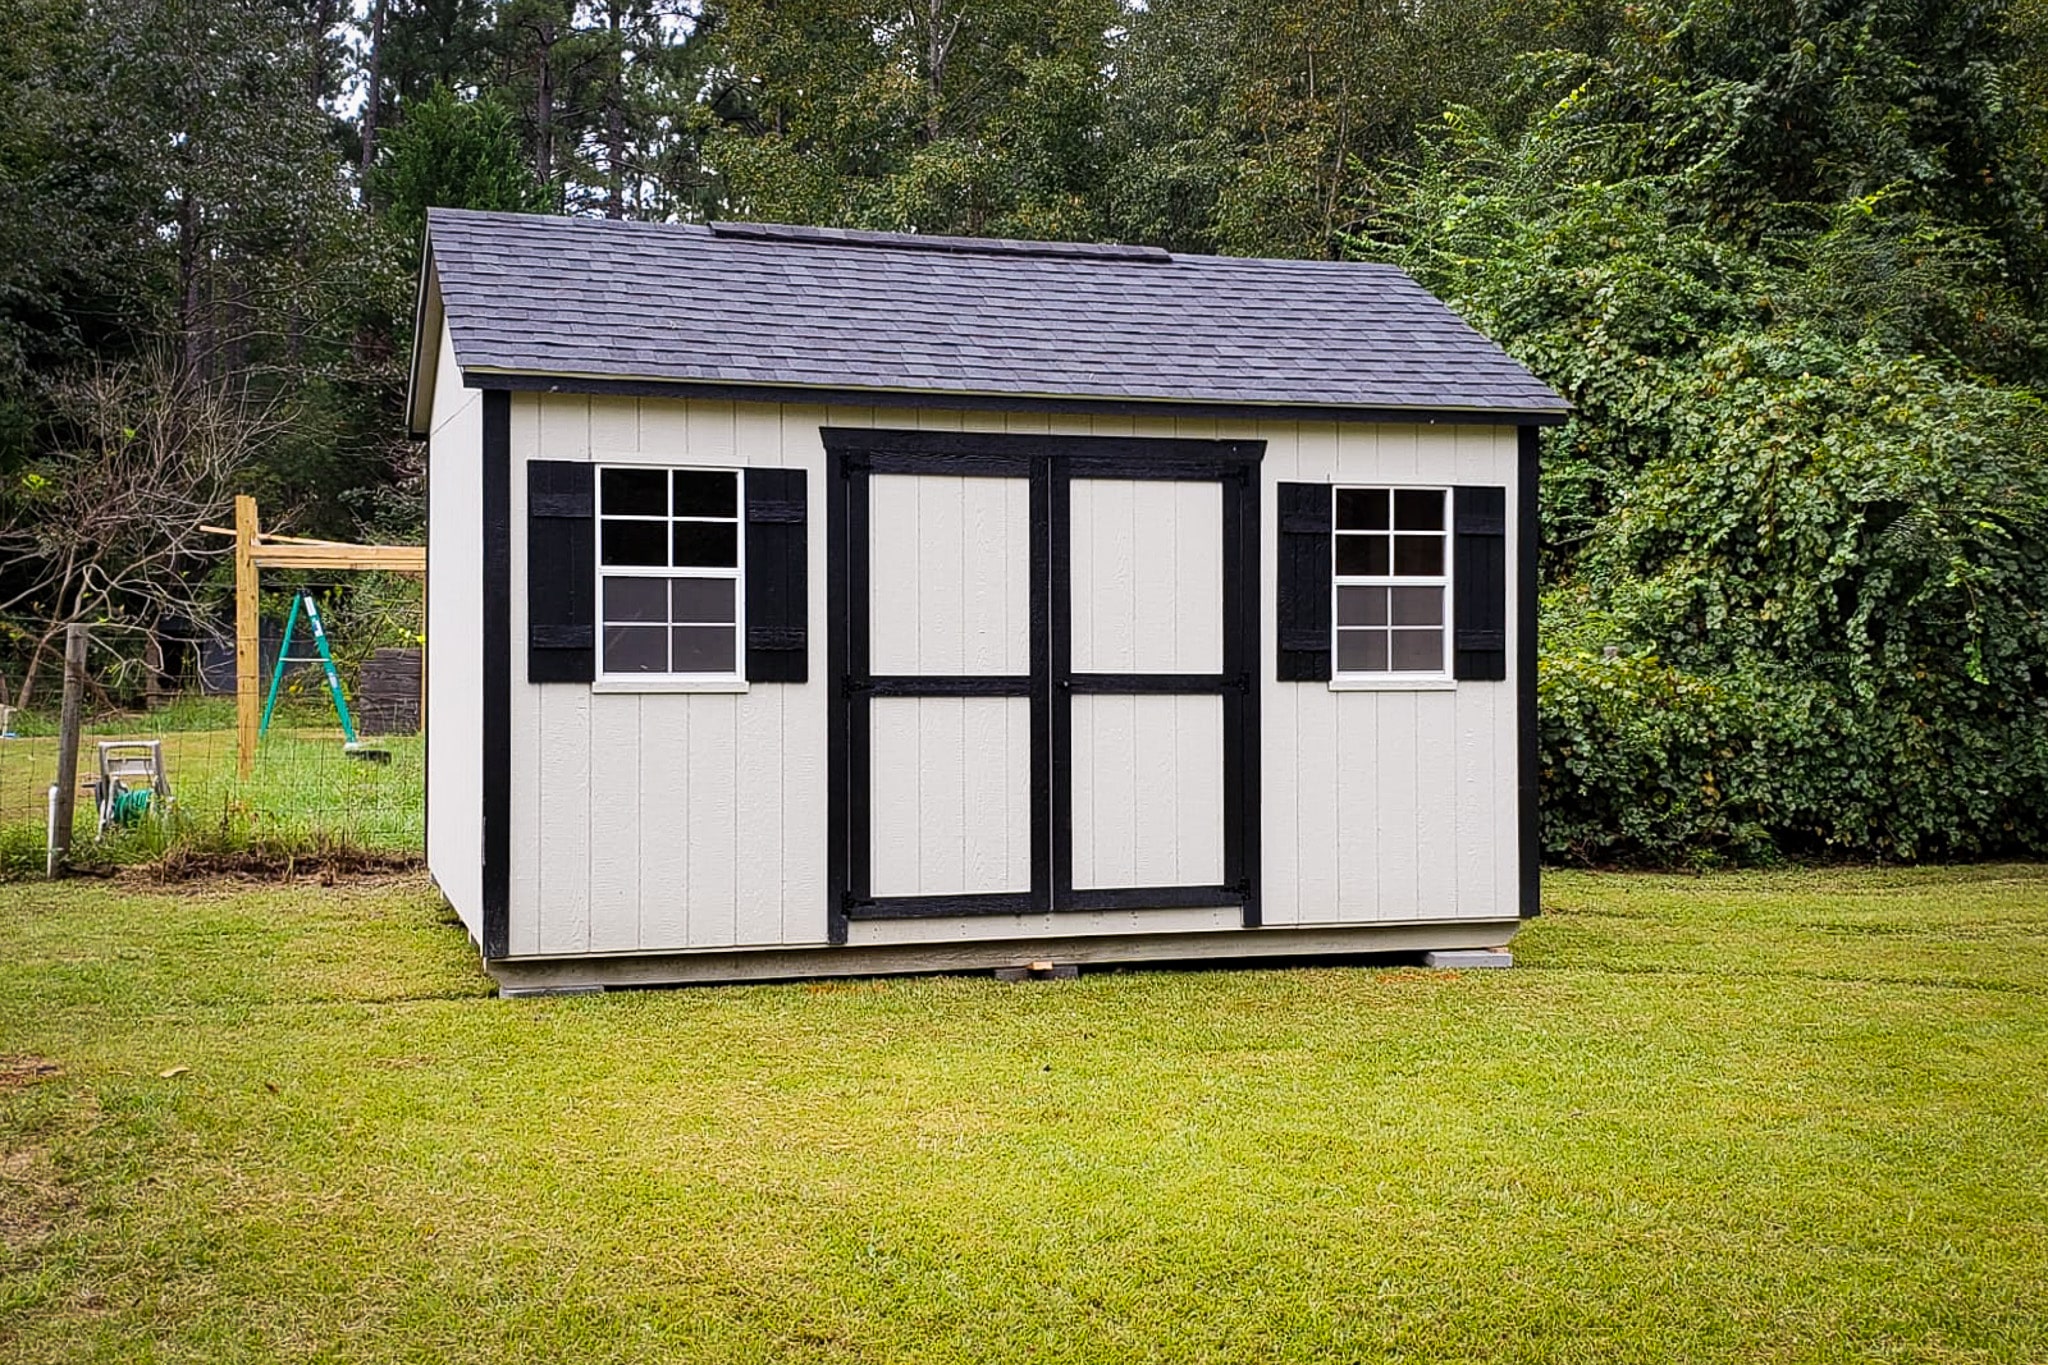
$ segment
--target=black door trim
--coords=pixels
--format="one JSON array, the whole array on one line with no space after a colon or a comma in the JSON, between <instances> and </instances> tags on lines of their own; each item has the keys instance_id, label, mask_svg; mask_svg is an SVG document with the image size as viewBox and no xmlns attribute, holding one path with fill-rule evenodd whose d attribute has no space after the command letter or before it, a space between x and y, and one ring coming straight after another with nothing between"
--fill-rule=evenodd
<instances>
[{"instance_id":1,"label":"black door trim","mask_svg":"<svg viewBox=\"0 0 2048 1365\"><path fill-rule=\"evenodd\" d=\"M853 921L1147 908L1241 906L1245 927L1258 926L1258 686L1253 671L1259 610L1258 475L1264 441L1064 436L821 428L828 459L828 675L834 691L828 705L828 941L844 945ZM1024 478L1030 483L1030 670L1028 675L928 676L871 674L868 478L877 473ZM871 700L876 697L1019 696L1031 698L1031 886L1024 892L876 897L871 892ZM1196 675L1074 674L1071 669L1070 489L1072 478L1218 481L1223 487L1224 671ZM1077 888L1072 887L1071 697L1102 694L1221 694L1224 710L1225 886Z\"/></svg>"}]
</instances>

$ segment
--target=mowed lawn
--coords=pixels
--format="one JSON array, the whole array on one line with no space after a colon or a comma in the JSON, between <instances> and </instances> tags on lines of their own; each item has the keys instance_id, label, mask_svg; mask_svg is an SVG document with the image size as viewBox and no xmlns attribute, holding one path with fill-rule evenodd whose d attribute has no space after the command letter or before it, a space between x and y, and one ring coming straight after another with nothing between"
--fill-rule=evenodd
<instances>
[{"instance_id":1,"label":"mowed lawn","mask_svg":"<svg viewBox=\"0 0 2048 1365\"><path fill-rule=\"evenodd\" d=\"M153 888L135 880L0 889L0 1360L43 1361L1360 1361L2036 1361L2048 1358L2048 868L1661 877L1554 875L1513 971L1455 975L1405 967L1111 974L1017 987L966 977L497 1001L423 881Z\"/></svg>"}]
</instances>

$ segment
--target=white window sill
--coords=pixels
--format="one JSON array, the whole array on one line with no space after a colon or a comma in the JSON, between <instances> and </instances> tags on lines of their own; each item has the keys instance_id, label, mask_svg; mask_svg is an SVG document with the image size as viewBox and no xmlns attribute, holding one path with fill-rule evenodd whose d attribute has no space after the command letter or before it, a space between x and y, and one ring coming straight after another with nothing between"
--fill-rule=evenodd
<instances>
[{"instance_id":1,"label":"white window sill","mask_svg":"<svg viewBox=\"0 0 2048 1365\"><path fill-rule=\"evenodd\" d=\"M1411 677L1392 675L1384 677L1341 677L1332 679L1328 685L1330 691L1337 692L1355 691L1364 692L1400 692L1455 691L1458 685L1454 678L1429 676Z\"/></svg>"},{"instance_id":2,"label":"white window sill","mask_svg":"<svg viewBox=\"0 0 2048 1365\"><path fill-rule=\"evenodd\" d=\"M593 694L743 694L749 691L750 684L744 679L638 679L613 678L595 680L591 685Z\"/></svg>"}]
</instances>

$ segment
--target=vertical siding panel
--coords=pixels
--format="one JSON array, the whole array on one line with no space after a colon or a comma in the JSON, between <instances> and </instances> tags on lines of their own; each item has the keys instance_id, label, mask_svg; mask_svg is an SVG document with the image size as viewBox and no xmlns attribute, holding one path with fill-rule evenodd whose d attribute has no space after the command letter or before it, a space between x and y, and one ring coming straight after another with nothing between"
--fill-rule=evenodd
<instances>
[{"instance_id":1,"label":"vertical siding panel","mask_svg":"<svg viewBox=\"0 0 2048 1365\"><path fill-rule=\"evenodd\" d=\"M1417 694L1409 692L1364 693L1378 701L1378 771L1370 789L1380 804L1378 826L1380 835L1377 868L1379 883L1378 919L1407 920L1419 917L1418 857L1421 851L1420 805L1417 790Z\"/></svg>"},{"instance_id":2,"label":"vertical siding panel","mask_svg":"<svg viewBox=\"0 0 2048 1365\"><path fill-rule=\"evenodd\" d=\"M539 952L553 954L587 953L590 942L588 883L590 868L589 832L590 792L591 695L582 688L540 688L541 730L540 808L542 816L539 876L540 895Z\"/></svg>"},{"instance_id":3,"label":"vertical siding panel","mask_svg":"<svg viewBox=\"0 0 2048 1365\"><path fill-rule=\"evenodd\" d=\"M1260 586L1257 681L1261 689L1261 901L1263 922L1275 926L1300 923L1299 864L1297 833L1298 693L1302 685L1277 680L1277 482L1299 479L1300 425L1293 423L1267 423L1264 432L1269 445L1261 468L1260 527L1257 566Z\"/></svg>"},{"instance_id":4,"label":"vertical siding panel","mask_svg":"<svg viewBox=\"0 0 2048 1365\"><path fill-rule=\"evenodd\" d=\"M689 945L688 919L690 788L690 696L656 694L642 698L641 723L642 752L636 805L641 833L641 948L646 949L680 949Z\"/></svg>"},{"instance_id":5,"label":"vertical siding panel","mask_svg":"<svg viewBox=\"0 0 2048 1365\"><path fill-rule=\"evenodd\" d=\"M1495 771L1493 733L1497 684L1462 686L1455 694L1458 730L1455 775L1457 790L1456 825L1457 868L1456 882L1459 913L1464 916L1481 916L1498 912L1496 860L1502 853L1495 843L1496 813L1495 787L1513 787Z\"/></svg>"},{"instance_id":6,"label":"vertical siding panel","mask_svg":"<svg viewBox=\"0 0 2048 1365\"><path fill-rule=\"evenodd\" d=\"M1000 671L1010 674L1030 673L1032 637L1030 615L1031 570L1030 483L1024 479L1007 479L999 482L1003 498L1003 605L999 615L1003 625Z\"/></svg>"},{"instance_id":7,"label":"vertical siding panel","mask_svg":"<svg viewBox=\"0 0 2048 1365\"><path fill-rule=\"evenodd\" d=\"M1183 695L1172 698L1178 747L1174 795L1177 853L1175 881L1182 884L1221 884L1224 873L1222 852L1224 836L1223 710L1221 697Z\"/></svg>"},{"instance_id":8,"label":"vertical siding panel","mask_svg":"<svg viewBox=\"0 0 2048 1365\"><path fill-rule=\"evenodd\" d=\"M1137 649L1136 572L1136 499L1133 484L1122 481L1093 480L1075 482L1076 501L1086 489L1093 509L1095 548L1093 575L1084 589L1090 596L1092 617L1091 670L1105 672L1135 672L1139 666ZM1090 671L1077 664L1076 671Z\"/></svg>"},{"instance_id":9,"label":"vertical siding panel","mask_svg":"<svg viewBox=\"0 0 2048 1365\"><path fill-rule=\"evenodd\" d=\"M1137 672L1174 672L1181 652L1180 644L1183 589L1190 606L1204 585L1180 582L1189 567L1181 558L1199 538L1193 526L1179 527L1179 490L1217 485L1135 482L1122 485L1131 499L1130 536L1132 547L1132 574L1128 599L1132 665Z\"/></svg>"},{"instance_id":10,"label":"vertical siding panel","mask_svg":"<svg viewBox=\"0 0 2048 1365\"><path fill-rule=\"evenodd\" d=\"M727 465L746 462L746 454L738 445L734 402L721 400L691 399L686 406L686 424L689 462L694 464Z\"/></svg>"},{"instance_id":11,"label":"vertical siding panel","mask_svg":"<svg viewBox=\"0 0 2048 1365\"><path fill-rule=\"evenodd\" d=\"M1176 532L1177 621L1174 632L1176 659L1173 672L1220 672L1223 666L1222 486L1212 481L1155 485L1171 495L1170 513ZM1262 583L1273 575L1262 563L1255 567Z\"/></svg>"},{"instance_id":12,"label":"vertical siding panel","mask_svg":"<svg viewBox=\"0 0 2048 1365\"><path fill-rule=\"evenodd\" d=\"M1029 700L1021 698L977 698L961 700L964 745L960 758L964 796L963 856L960 889L982 891L1029 890L1029 753L1028 746ZM1020 756L1014 739L1021 729L1026 744ZM1016 856L1020 843L1023 855L1021 864ZM1017 824L1020 813L1024 822L1021 831Z\"/></svg>"},{"instance_id":13,"label":"vertical siding panel","mask_svg":"<svg viewBox=\"0 0 2048 1365\"><path fill-rule=\"evenodd\" d=\"M634 695L603 695L591 697L590 747L589 870L590 951L597 952L631 951L641 946L639 821L633 806L639 791L642 697Z\"/></svg>"},{"instance_id":14,"label":"vertical siding panel","mask_svg":"<svg viewBox=\"0 0 2048 1365\"><path fill-rule=\"evenodd\" d=\"M1050 419L1046 414L1013 412L1004 415L1004 429L1014 433L1031 434L1048 434L1051 429Z\"/></svg>"},{"instance_id":15,"label":"vertical siding panel","mask_svg":"<svg viewBox=\"0 0 2048 1365\"><path fill-rule=\"evenodd\" d=\"M1009 698L1004 708L1006 747L1004 770L1009 778L1006 788L1007 835L1004 885L1008 888L1030 890L1032 877L1031 856L1032 780L1031 757L1031 704L1029 698Z\"/></svg>"},{"instance_id":16,"label":"vertical siding panel","mask_svg":"<svg viewBox=\"0 0 2048 1365\"><path fill-rule=\"evenodd\" d=\"M1073 698L1070 753L1070 812L1073 885L1080 887L1106 884L1098 874L1096 851L1100 823L1095 803L1097 759L1092 707L1099 698L1080 696Z\"/></svg>"},{"instance_id":17,"label":"vertical siding panel","mask_svg":"<svg viewBox=\"0 0 2048 1365\"><path fill-rule=\"evenodd\" d=\"M950 697L918 699L919 726L917 756L920 820L918 890L934 894L964 890L966 829L968 821L964 723L965 698Z\"/></svg>"},{"instance_id":18,"label":"vertical siding panel","mask_svg":"<svg viewBox=\"0 0 2048 1365\"><path fill-rule=\"evenodd\" d=\"M782 942L818 943L826 937L826 857L829 840L826 806L828 699L836 683L828 678L825 659L828 580L826 514L828 488L820 429L828 417L824 408L791 406L781 408L781 449L784 465L806 467L811 523L807 538L809 561L809 683L786 687L783 721L786 777L783 792L783 874L785 879Z\"/></svg>"},{"instance_id":19,"label":"vertical siding panel","mask_svg":"<svg viewBox=\"0 0 2048 1365\"><path fill-rule=\"evenodd\" d=\"M1368 867L1375 845L1375 829L1349 806L1339 805L1340 774L1364 774L1369 781L1375 765L1359 745L1361 734L1371 735L1370 699L1334 693L1322 683L1283 684L1292 692L1295 712L1294 768L1285 785L1293 791L1298 923L1316 923L1371 916L1376 890ZM1339 457L1370 440L1370 427L1304 422L1299 427L1296 477L1305 482L1329 482L1352 476L1348 468L1340 475ZM1277 534L1266 563L1269 572L1277 551Z\"/></svg>"},{"instance_id":20,"label":"vertical siding panel","mask_svg":"<svg viewBox=\"0 0 2048 1365\"><path fill-rule=\"evenodd\" d=\"M1095 415L1090 420L1090 431L1096 436L1130 436L1136 433L1136 423L1133 417L1125 415Z\"/></svg>"},{"instance_id":21,"label":"vertical siding panel","mask_svg":"<svg viewBox=\"0 0 2048 1365\"><path fill-rule=\"evenodd\" d=\"M1339 918L1354 924L1380 918L1380 849L1386 848L1386 822L1380 808L1380 733L1390 695L1383 692L1349 692L1337 695L1337 816L1343 836L1335 848Z\"/></svg>"},{"instance_id":22,"label":"vertical siding panel","mask_svg":"<svg viewBox=\"0 0 2048 1365\"><path fill-rule=\"evenodd\" d=\"M1094 645L1096 630L1094 585L1102 572L1096 561L1095 548L1098 536L1095 524L1098 483L1091 481L1077 481L1070 484L1069 539L1069 602L1065 605L1069 613L1070 663L1075 672L1101 671Z\"/></svg>"},{"instance_id":23,"label":"vertical siding panel","mask_svg":"<svg viewBox=\"0 0 2048 1365\"><path fill-rule=\"evenodd\" d=\"M966 479L920 476L913 480L917 495L916 579L920 595L918 612L912 624L917 633L917 672L933 674L964 673L965 635L963 564L968 551L963 530ZM875 593L876 614L903 610L903 604ZM974 553L986 557L988 546L977 546Z\"/></svg>"},{"instance_id":24,"label":"vertical siding panel","mask_svg":"<svg viewBox=\"0 0 2048 1365\"><path fill-rule=\"evenodd\" d=\"M909 476L877 475L868 480L870 504L870 665L877 674L920 672L920 632L927 615L921 596L923 581L918 553L923 537L920 521L920 480Z\"/></svg>"},{"instance_id":25,"label":"vertical siding panel","mask_svg":"<svg viewBox=\"0 0 2048 1365\"><path fill-rule=\"evenodd\" d=\"M872 425L877 428L892 430L913 430L918 429L921 409L912 407L887 407L877 406L872 411Z\"/></svg>"},{"instance_id":26,"label":"vertical siding panel","mask_svg":"<svg viewBox=\"0 0 2048 1365\"><path fill-rule=\"evenodd\" d=\"M1049 417L1046 429L1050 434L1070 436L1083 436L1091 434L1093 430L1092 420L1090 416L1067 414L1053 414Z\"/></svg>"},{"instance_id":27,"label":"vertical siding panel","mask_svg":"<svg viewBox=\"0 0 2048 1365\"><path fill-rule=\"evenodd\" d=\"M736 942L748 945L777 943L781 938L784 840L781 818L786 755L783 744L783 711L788 688L778 685L757 685L735 698L737 713Z\"/></svg>"},{"instance_id":28,"label":"vertical siding panel","mask_svg":"<svg viewBox=\"0 0 2048 1365\"><path fill-rule=\"evenodd\" d=\"M1000 433L1010 429L1003 414L989 411L967 411L961 413L961 430L969 432Z\"/></svg>"},{"instance_id":29,"label":"vertical siding panel","mask_svg":"<svg viewBox=\"0 0 2048 1365\"><path fill-rule=\"evenodd\" d=\"M1023 481L970 478L961 480L962 527L960 564L957 573L961 588L961 671L978 675L1008 672L1016 649L1016 624L1010 616L1012 578L1024 576L1015 559L1024 547L1010 540L1010 487Z\"/></svg>"},{"instance_id":30,"label":"vertical siding panel","mask_svg":"<svg viewBox=\"0 0 2048 1365\"><path fill-rule=\"evenodd\" d=\"M1102 696L1087 698L1087 723L1093 727L1093 781L1095 845L1094 871L1097 885L1119 886L1132 884L1136 876L1137 755L1135 751L1137 698L1129 696ZM1083 710L1081 697L1074 700L1077 713Z\"/></svg>"},{"instance_id":31,"label":"vertical siding panel","mask_svg":"<svg viewBox=\"0 0 2048 1365\"><path fill-rule=\"evenodd\" d=\"M876 896L917 894L921 890L919 846L922 824L918 777L920 700L905 698L875 698L870 702L872 759L869 788L870 809L871 889Z\"/></svg>"},{"instance_id":32,"label":"vertical siding panel","mask_svg":"<svg viewBox=\"0 0 2048 1365\"><path fill-rule=\"evenodd\" d=\"M1194 775L1179 772L1181 737L1178 732L1178 698L1171 696L1144 696L1131 699L1133 764L1131 885L1171 885L1179 883L1178 809L1185 798L1181 782Z\"/></svg>"},{"instance_id":33,"label":"vertical siding panel","mask_svg":"<svg viewBox=\"0 0 2048 1365\"><path fill-rule=\"evenodd\" d=\"M737 697L729 694L691 695L689 782L691 800L686 823L691 874L688 887L689 939L691 947L730 947L735 937L737 831L736 827Z\"/></svg>"},{"instance_id":34,"label":"vertical siding panel","mask_svg":"<svg viewBox=\"0 0 2048 1365\"><path fill-rule=\"evenodd\" d=\"M594 396L589 400L590 446L595 457L601 459L613 453L637 453L640 448L639 415L640 402L636 399L608 396Z\"/></svg>"},{"instance_id":35,"label":"vertical siding panel","mask_svg":"<svg viewBox=\"0 0 2048 1365\"><path fill-rule=\"evenodd\" d=\"M541 714L541 699L545 689L526 683L527 595L515 588L511 595L512 678L510 720L510 875L508 879L508 952L515 956L537 954L540 941L541 889L539 883L539 857L543 844L541 792L541 754L547 742ZM527 574L527 482L524 463L538 451L538 404L533 394L512 395L511 578L513 585L524 585ZM476 775L447 789L466 802L480 800L475 784Z\"/></svg>"},{"instance_id":36,"label":"vertical siding panel","mask_svg":"<svg viewBox=\"0 0 2048 1365\"><path fill-rule=\"evenodd\" d=\"M682 400L644 399L639 404L639 435L637 449L645 460L652 463L683 464L690 460L688 404Z\"/></svg>"},{"instance_id":37,"label":"vertical siding panel","mask_svg":"<svg viewBox=\"0 0 2048 1365\"><path fill-rule=\"evenodd\" d=\"M558 460L586 460L590 458L589 398L580 395L546 394L540 396L540 442L543 458Z\"/></svg>"},{"instance_id":38,"label":"vertical siding panel","mask_svg":"<svg viewBox=\"0 0 2048 1365\"><path fill-rule=\"evenodd\" d=\"M1416 871L1418 916L1429 919L1455 918L1458 914L1457 877L1459 855L1456 777L1458 763L1455 691L1422 691L1411 694L1415 711Z\"/></svg>"}]
</instances>

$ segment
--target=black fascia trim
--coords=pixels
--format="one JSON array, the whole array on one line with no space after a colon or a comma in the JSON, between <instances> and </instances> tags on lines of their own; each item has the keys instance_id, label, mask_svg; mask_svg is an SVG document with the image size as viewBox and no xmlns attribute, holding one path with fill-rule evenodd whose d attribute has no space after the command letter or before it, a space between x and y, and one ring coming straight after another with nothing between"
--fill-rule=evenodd
<instances>
[{"instance_id":1,"label":"black fascia trim","mask_svg":"<svg viewBox=\"0 0 2048 1365\"><path fill-rule=\"evenodd\" d=\"M1539 800L1538 629L1540 520L1539 513L1540 433L1537 427L1524 425L1518 431L1517 546L1516 582L1517 624L1516 674L1520 917L1533 918L1540 913L1541 858Z\"/></svg>"},{"instance_id":2,"label":"black fascia trim","mask_svg":"<svg viewBox=\"0 0 2048 1365\"><path fill-rule=\"evenodd\" d=\"M1234 876L1226 857L1226 880L1243 889L1243 928L1262 927L1261 884L1262 873L1261 688L1258 684L1263 593L1260 500L1262 482L1257 469L1250 469L1237 489L1225 483L1225 551L1223 565L1227 609L1235 618L1233 630L1226 619L1224 670L1247 681L1240 694L1224 694L1226 735L1237 734L1237 766L1233 781L1229 750L1225 756L1225 793L1237 793L1235 843L1240 851Z\"/></svg>"},{"instance_id":3,"label":"black fascia trim","mask_svg":"<svg viewBox=\"0 0 2048 1365\"><path fill-rule=\"evenodd\" d=\"M1046 475L1050 513L1047 540L1049 564L1048 669L1047 709L1049 714L1046 801L1050 833L1050 908L1068 905L1073 890L1072 771L1072 624L1071 482L1065 454L1056 453L1048 461Z\"/></svg>"},{"instance_id":4,"label":"black fascia trim","mask_svg":"<svg viewBox=\"0 0 2048 1365\"><path fill-rule=\"evenodd\" d=\"M953 473L967 469L993 476L1028 477L1057 445L1057 455L1073 464L1076 477L1116 477L1217 478L1242 465L1259 463L1265 447L1264 440L1072 435L823 427L821 439L865 463L855 466L876 473Z\"/></svg>"},{"instance_id":5,"label":"black fascia trim","mask_svg":"<svg viewBox=\"0 0 2048 1365\"><path fill-rule=\"evenodd\" d=\"M1563 425L1571 415L1565 410L1505 408L1495 409L1416 408L1163 399L1152 400L915 390L904 391L825 386L759 384L739 382L569 376L464 369L463 384L470 388L667 399L698 399L825 406L1178 418L1233 421L1250 420L1339 422L1405 425Z\"/></svg>"},{"instance_id":6,"label":"black fascia trim","mask_svg":"<svg viewBox=\"0 0 2048 1365\"><path fill-rule=\"evenodd\" d=\"M1053 725L1051 620L1052 616L1051 556L1053 492L1049 466L1040 465L1029 481L1029 604L1031 706L1030 711L1031 781L1031 910L1044 913L1052 908L1055 859L1053 828Z\"/></svg>"},{"instance_id":7,"label":"black fascia trim","mask_svg":"<svg viewBox=\"0 0 2048 1365\"><path fill-rule=\"evenodd\" d=\"M510 393L485 392L482 404L482 715L482 932L481 953L487 961L509 956L509 898L511 723L511 482Z\"/></svg>"}]
</instances>

